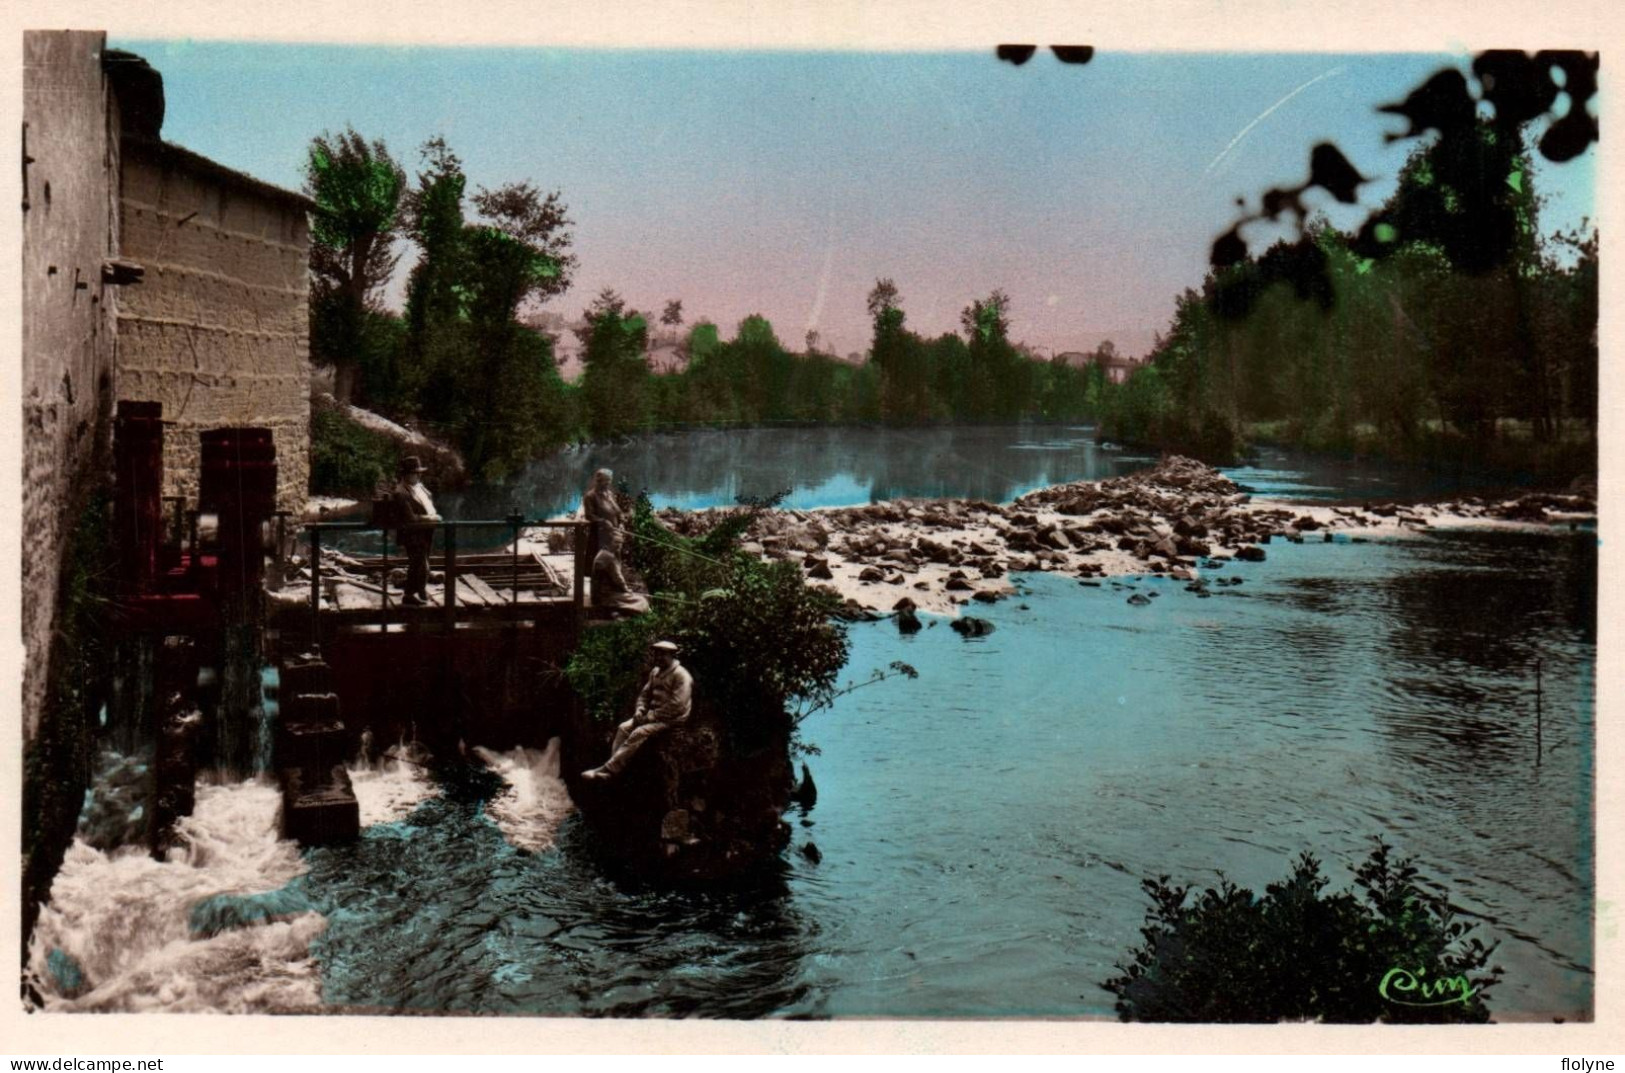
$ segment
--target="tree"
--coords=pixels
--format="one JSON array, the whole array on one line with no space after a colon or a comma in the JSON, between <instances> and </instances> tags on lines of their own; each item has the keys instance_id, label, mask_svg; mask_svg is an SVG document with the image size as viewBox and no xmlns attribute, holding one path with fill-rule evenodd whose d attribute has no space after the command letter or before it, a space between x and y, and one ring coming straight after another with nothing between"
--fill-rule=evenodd
<instances>
[{"instance_id":1,"label":"tree","mask_svg":"<svg viewBox=\"0 0 1625 1073\"><path fill-rule=\"evenodd\" d=\"M530 456L567 438L568 406L547 339L517 324L517 314L525 302L542 301L567 289L574 265L567 211L558 192L543 196L528 182L508 184L494 190L480 189L472 199L483 221L467 223L462 205L467 182L460 160L439 137L421 147L424 167L404 202L409 230L421 253L408 282L404 378L415 412L443 426L455 437L473 474L493 480L523 464Z\"/></svg>"},{"instance_id":2,"label":"tree","mask_svg":"<svg viewBox=\"0 0 1625 1073\"><path fill-rule=\"evenodd\" d=\"M336 135L325 132L311 140L304 171L304 191L316 204L312 216L310 255L311 359L335 365L335 394L346 403L354 397L357 374L365 348L366 313L378 310L380 292L393 273L400 256L395 247L406 175L382 140L368 141L351 127Z\"/></svg>"},{"instance_id":3,"label":"tree","mask_svg":"<svg viewBox=\"0 0 1625 1073\"><path fill-rule=\"evenodd\" d=\"M1021 416L1030 401L1031 363L1021 359L1008 339L1010 300L1004 291L996 289L985 299L976 300L962 311L961 323L968 337L971 382L967 400L972 417L1010 420Z\"/></svg>"},{"instance_id":4,"label":"tree","mask_svg":"<svg viewBox=\"0 0 1625 1073\"><path fill-rule=\"evenodd\" d=\"M629 434L643 424L645 413L645 394L650 375L645 353L647 338L647 323L641 315L627 310L625 300L611 288L606 287L597 296L585 315L586 325L577 331L583 340L585 370L582 382L588 432L598 440Z\"/></svg>"},{"instance_id":5,"label":"tree","mask_svg":"<svg viewBox=\"0 0 1625 1073\"><path fill-rule=\"evenodd\" d=\"M974 341L979 339L984 343L1006 338L1009 326L1008 313L1010 302L1008 296L1001 289L995 289L987 298L976 300L961 312L961 323L968 336Z\"/></svg>"},{"instance_id":6,"label":"tree","mask_svg":"<svg viewBox=\"0 0 1625 1073\"><path fill-rule=\"evenodd\" d=\"M497 227L476 226L465 229L465 318L474 360L458 384L458 436L471 471L492 481L515 469L541 450L562 443L566 437L562 423L562 387L547 338L517 323L515 315L520 304L529 296L547 289L559 276L557 261L536 247Z\"/></svg>"},{"instance_id":7,"label":"tree","mask_svg":"<svg viewBox=\"0 0 1625 1073\"><path fill-rule=\"evenodd\" d=\"M878 318L884 310L897 308L901 302L897 286L891 278L880 278L867 296L867 307L871 318Z\"/></svg>"},{"instance_id":8,"label":"tree","mask_svg":"<svg viewBox=\"0 0 1625 1073\"><path fill-rule=\"evenodd\" d=\"M1208 296L1213 313L1242 327L1223 326L1216 334L1223 349L1207 362L1228 370L1232 422L1279 414L1291 439L1311 446L1355 447L1364 420L1409 452L1455 443L1453 455L1486 460L1492 450L1527 473L1530 460L1549 456L1563 472L1562 453L1546 449L1561 437L1576 383L1584 390L1590 325L1565 320L1578 307L1562 299L1564 268L1550 257L1538 234L1539 207L1531 166L1533 152L1559 163L1584 153L1599 134L1587 104L1597 92L1598 55L1572 51L1490 50L1472 58L1476 88L1463 71L1447 66L1382 111L1405 117L1410 129L1388 140L1436 135L1406 159L1394 194L1352 234L1339 235L1308 211L1301 195L1317 186L1348 204L1366 179L1328 142L1312 148L1308 181L1300 187L1269 189L1212 247ZM1300 237L1251 258L1239 230L1251 221L1295 221ZM1499 449L1507 417L1524 423L1535 446L1510 453ZM1317 325L1307 322L1287 296L1315 299L1322 315ZM1534 148L1525 133L1541 119L1550 119Z\"/></svg>"},{"instance_id":9,"label":"tree","mask_svg":"<svg viewBox=\"0 0 1625 1073\"><path fill-rule=\"evenodd\" d=\"M680 326L684 323L683 304L680 299L672 299L667 302L659 322L669 327L675 328Z\"/></svg>"},{"instance_id":10,"label":"tree","mask_svg":"<svg viewBox=\"0 0 1625 1073\"><path fill-rule=\"evenodd\" d=\"M751 314L738 323L735 338L728 346L734 360L733 371L742 377L738 385L738 393L749 421L782 420L790 416L790 391L792 371L792 357L783 348L770 322L759 314Z\"/></svg>"},{"instance_id":11,"label":"tree","mask_svg":"<svg viewBox=\"0 0 1625 1073\"><path fill-rule=\"evenodd\" d=\"M905 330L905 317L898 288L890 278L879 279L867 298L867 307L873 321L873 334L870 353L871 360L879 371L881 415L889 421L917 421L929 418L931 408L928 378L924 364L924 354L917 338Z\"/></svg>"},{"instance_id":12,"label":"tree","mask_svg":"<svg viewBox=\"0 0 1625 1073\"><path fill-rule=\"evenodd\" d=\"M471 198L480 215L494 227L528 249L531 262L526 271L519 303L535 300L538 304L564 293L570 286L578 259L570 252L574 240L567 209L558 190L543 194L529 182L523 181L504 185L491 190L482 187Z\"/></svg>"},{"instance_id":13,"label":"tree","mask_svg":"<svg viewBox=\"0 0 1625 1073\"><path fill-rule=\"evenodd\" d=\"M405 314L407 323L406 366L402 372L404 393L418 402L413 408L432 417L442 417L457 367L455 326L460 313L459 283L462 271L463 199L467 181L459 159L441 138L433 138L419 149L425 168L417 174L417 186L406 195L403 205L408 232L421 253L409 276Z\"/></svg>"}]
</instances>

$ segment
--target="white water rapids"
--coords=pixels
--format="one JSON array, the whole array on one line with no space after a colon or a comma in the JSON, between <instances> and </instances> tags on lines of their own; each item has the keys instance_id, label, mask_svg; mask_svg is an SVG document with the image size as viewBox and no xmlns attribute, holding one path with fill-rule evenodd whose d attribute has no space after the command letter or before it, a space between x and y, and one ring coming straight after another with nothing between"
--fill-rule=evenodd
<instances>
[{"instance_id":1,"label":"white water rapids","mask_svg":"<svg viewBox=\"0 0 1625 1073\"><path fill-rule=\"evenodd\" d=\"M274 785L251 780L233 785L199 786L195 812L177 825L181 843L164 862L154 860L140 844L103 852L77 838L68 852L35 929L30 948L29 970L48 1010L239 1012L296 1009L319 1004L319 983L308 945L326 923L312 911L246 928L226 930L207 938L194 938L190 925L192 907L212 895L270 893L306 871L297 845L276 838L280 792Z\"/></svg>"},{"instance_id":2,"label":"white water rapids","mask_svg":"<svg viewBox=\"0 0 1625 1073\"><path fill-rule=\"evenodd\" d=\"M538 852L551 847L560 824L574 806L560 774L560 740L554 737L544 750L517 748L501 754L477 746L474 751L484 763L508 782L508 789L485 805L485 813L499 828L509 843L519 849Z\"/></svg>"},{"instance_id":3,"label":"white water rapids","mask_svg":"<svg viewBox=\"0 0 1625 1073\"><path fill-rule=\"evenodd\" d=\"M195 811L177 824L178 844L163 861L154 860L141 842L104 851L90 844L83 829L68 851L31 938L28 976L46 1011L287 1012L321 1006L320 971L309 949L328 924L294 882L309 870L298 843L278 839L281 792L270 779L261 778L218 785L199 780ZM558 774L559 746L556 738L546 750L475 751L509 786L488 805L488 814L516 848L547 849L571 804ZM359 761L349 768L363 828L401 820L438 791L422 763L428 758L416 746L400 745L373 763Z\"/></svg>"}]
</instances>

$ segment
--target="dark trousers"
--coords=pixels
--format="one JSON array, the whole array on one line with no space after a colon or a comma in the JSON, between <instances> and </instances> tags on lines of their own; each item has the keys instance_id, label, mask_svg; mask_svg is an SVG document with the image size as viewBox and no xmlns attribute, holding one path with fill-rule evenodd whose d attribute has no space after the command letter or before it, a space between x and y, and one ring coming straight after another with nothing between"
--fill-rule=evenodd
<instances>
[{"instance_id":1,"label":"dark trousers","mask_svg":"<svg viewBox=\"0 0 1625 1073\"><path fill-rule=\"evenodd\" d=\"M428 561L433 538L432 533L420 534L402 532L400 541L403 552L407 559L407 576L403 595L410 596L415 595L427 601L427 591Z\"/></svg>"}]
</instances>

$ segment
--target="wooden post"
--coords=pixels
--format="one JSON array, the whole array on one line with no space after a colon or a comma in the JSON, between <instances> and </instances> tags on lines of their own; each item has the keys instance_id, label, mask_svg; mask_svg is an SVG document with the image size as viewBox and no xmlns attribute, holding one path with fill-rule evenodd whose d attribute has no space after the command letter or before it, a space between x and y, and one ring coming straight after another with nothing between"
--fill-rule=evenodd
<instances>
[{"instance_id":1,"label":"wooden post","mask_svg":"<svg viewBox=\"0 0 1625 1073\"><path fill-rule=\"evenodd\" d=\"M443 524L445 557L445 567L443 573L445 589L443 596L444 629L450 634L455 630L456 620L457 555L456 540L457 526L455 522L448 521Z\"/></svg>"},{"instance_id":2,"label":"wooden post","mask_svg":"<svg viewBox=\"0 0 1625 1073\"><path fill-rule=\"evenodd\" d=\"M383 633L388 633L389 618L388 614L389 604L389 531L386 527L380 530L381 540L380 601L381 612L380 621L380 628Z\"/></svg>"},{"instance_id":3,"label":"wooden post","mask_svg":"<svg viewBox=\"0 0 1625 1073\"><path fill-rule=\"evenodd\" d=\"M581 631L585 614L584 600L585 586L585 574L584 565L586 541L583 536L586 531L586 523L571 523L573 532L574 571L573 582L573 599L577 634Z\"/></svg>"},{"instance_id":4,"label":"wooden post","mask_svg":"<svg viewBox=\"0 0 1625 1073\"><path fill-rule=\"evenodd\" d=\"M274 562L279 571L283 569L286 559L285 554L287 521L290 511L276 511L277 524ZM278 585L282 584L285 578L279 577Z\"/></svg>"},{"instance_id":5,"label":"wooden post","mask_svg":"<svg viewBox=\"0 0 1625 1073\"><path fill-rule=\"evenodd\" d=\"M320 585L321 539L319 526L313 525L310 529L311 597L311 647L313 651L320 651L320 602L321 594Z\"/></svg>"},{"instance_id":6,"label":"wooden post","mask_svg":"<svg viewBox=\"0 0 1625 1073\"><path fill-rule=\"evenodd\" d=\"M511 603L516 606L518 602L519 552L519 543L523 516L518 514L511 514L508 518L512 533L512 564Z\"/></svg>"}]
</instances>

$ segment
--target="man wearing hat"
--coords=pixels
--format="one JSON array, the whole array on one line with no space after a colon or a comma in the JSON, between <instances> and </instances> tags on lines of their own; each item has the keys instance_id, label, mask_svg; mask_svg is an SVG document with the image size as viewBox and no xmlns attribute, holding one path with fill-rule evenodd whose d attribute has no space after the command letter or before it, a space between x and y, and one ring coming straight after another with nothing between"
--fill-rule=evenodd
<instances>
[{"instance_id":1,"label":"man wearing hat","mask_svg":"<svg viewBox=\"0 0 1625 1073\"><path fill-rule=\"evenodd\" d=\"M398 482L392 494L401 523L398 532L398 540L408 560L407 575L403 605L421 605L427 603L428 560L434 537L433 523L440 519L428 490L422 483L423 464L416 455L406 455L399 463Z\"/></svg>"},{"instance_id":2,"label":"man wearing hat","mask_svg":"<svg viewBox=\"0 0 1625 1073\"><path fill-rule=\"evenodd\" d=\"M582 773L583 778L590 781L604 780L618 774L647 740L668 727L685 723L691 713L692 693L692 676L677 660L678 646L669 640L662 640L652 645L650 651L653 664L637 699L633 717L619 725L610 757L602 766Z\"/></svg>"}]
</instances>

